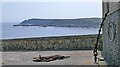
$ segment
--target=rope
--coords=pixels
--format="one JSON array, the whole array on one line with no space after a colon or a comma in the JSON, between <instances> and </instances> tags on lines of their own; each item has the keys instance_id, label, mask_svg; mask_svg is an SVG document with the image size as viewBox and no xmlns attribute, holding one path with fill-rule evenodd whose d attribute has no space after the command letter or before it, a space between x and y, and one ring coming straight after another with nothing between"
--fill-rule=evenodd
<instances>
[{"instance_id":1,"label":"rope","mask_svg":"<svg viewBox=\"0 0 120 67\"><path fill-rule=\"evenodd\" d=\"M95 44L93 45L95 46L94 49L94 54L95 58L97 57L97 50L98 44L100 37L101 29L103 25L103 24L107 17L109 13L109 2L107 2L107 12L103 18L102 19L102 23L101 21L100 27L98 31L97 39ZM96 62L97 59L95 59L95 61ZM95 56L95 54L96 54L96 55Z\"/></svg>"}]
</instances>

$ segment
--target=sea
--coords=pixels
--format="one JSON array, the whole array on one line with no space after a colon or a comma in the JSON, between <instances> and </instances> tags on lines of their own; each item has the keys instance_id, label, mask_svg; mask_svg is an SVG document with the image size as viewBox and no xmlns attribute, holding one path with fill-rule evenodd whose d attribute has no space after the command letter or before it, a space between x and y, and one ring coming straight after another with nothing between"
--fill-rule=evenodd
<instances>
[{"instance_id":1,"label":"sea","mask_svg":"<svg viewBox=\"0 0 120 67\"><path fill-rule=\"evenodd\" d=\"M13 26L13 25L18 23L7 22L9 23L4 22L6 23L2 23L0 24L1 28L0 27L1 30L0 31L3 33L0 34L1 38L0 39L12 39L27 38L42 37L51 37L56 36L54 37L59 36L72 36L75 35L73 36L78 35L82 35L97 34L98 32L98 28L84 28L86 27L82 28L81 27L77 28L73 28L59 27L46 27L32 26Z\"/></svg>"}]
</instances>

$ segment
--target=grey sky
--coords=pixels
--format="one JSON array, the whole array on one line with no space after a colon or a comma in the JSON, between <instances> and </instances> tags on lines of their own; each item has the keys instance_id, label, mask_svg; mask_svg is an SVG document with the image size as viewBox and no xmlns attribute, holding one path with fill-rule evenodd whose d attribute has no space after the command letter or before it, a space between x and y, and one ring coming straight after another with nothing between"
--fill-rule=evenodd
<instances>
[{"instance_id":1,"label":"grey sky","mask_svg":"<svg viewBox=\"0 0 120 67\"><path fill-rule=\"evenodd\" d=\"M102 9L100 8L102 8L101 4L102 6L101 2L3 2L2 5L2 21L5 22L20 22L26 19L35 18L51 19L58 19L56 18L62 19L62 18L66 19L71 18L69 19L73 18L72 19L76 18L93 17L101 17L102 13Z\"/></svg>"}]
</instances>

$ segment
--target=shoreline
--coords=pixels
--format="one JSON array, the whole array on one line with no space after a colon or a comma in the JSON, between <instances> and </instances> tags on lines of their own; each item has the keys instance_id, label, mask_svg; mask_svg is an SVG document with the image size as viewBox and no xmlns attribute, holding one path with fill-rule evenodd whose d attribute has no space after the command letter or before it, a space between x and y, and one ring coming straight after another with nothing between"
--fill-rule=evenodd
<instances>
[{"instance_id":1,"label":"shoreline","mask_svg":"<svg viewBox=\"0 0 120 67\"><path fill-rule=\"evenodd\" d=\"M99 26L94 27L86 26L46 26L34 25L21 25L17 24L19 25L12 25L14 26L18 27L16 26L27 27L33 27L31 26L38 27L45 27L43 28L52 27L57 27L70 28L99 28Z\"/></svg>"}]
</instances>

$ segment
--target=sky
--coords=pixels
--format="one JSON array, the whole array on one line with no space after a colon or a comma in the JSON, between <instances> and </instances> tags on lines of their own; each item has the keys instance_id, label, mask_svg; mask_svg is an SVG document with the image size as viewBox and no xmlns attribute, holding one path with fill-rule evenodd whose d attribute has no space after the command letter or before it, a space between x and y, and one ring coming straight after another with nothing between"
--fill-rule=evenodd
<instances>
[{"instance_id":1,"label":"sky","mask_svg":"<svg viewBox=\"0 0 120 67\"><path fill-rule=\"evenodd\" d=\"M13 1L9 2L2 2L2 22L22 22L24 20L34 18L49 19L68 19L83 18L98 17L102 17L102 3L100 2L93 2L95 1L91 2L93 1L89 2L77 2L75 1L74 3L74 0L70 0L70 3L69 1L65 2L59 2L53 1L49 2L51 1L47 2L48 1L44 2L30 2L25 0L20 2L13 2L15 1L11 2ZM23 2L25 1L26 1L27 2Z\"/></svg>"}]
</instances>

